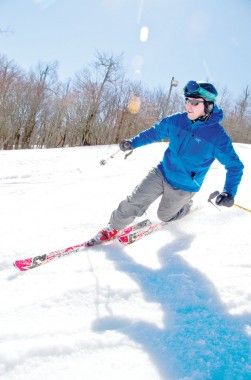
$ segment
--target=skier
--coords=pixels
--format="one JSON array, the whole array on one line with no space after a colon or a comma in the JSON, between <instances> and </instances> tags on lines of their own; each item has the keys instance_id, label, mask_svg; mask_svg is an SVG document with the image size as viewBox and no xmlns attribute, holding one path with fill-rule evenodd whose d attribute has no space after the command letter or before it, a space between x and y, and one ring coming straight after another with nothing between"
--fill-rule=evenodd
<instances>
[{"instance_id":1,"label":"skier","mask_svg":"<svg viewBox=\"0 0 251 380\"><path fill-rule=\"evenodd\" d=\"M119 145L120 149L125 152L142 146L167 139L169 143L162 160L157 167L153 168L138 186L134 189L133 193L120 203L118 207L112 213L108 225L104 228L93 238L97 241L104 241L114 239L121 229L132 223L135 218L142 216L147 209L157 198L161 196L157 214L159 219L165 222L178 219L186 215L190 210L192 203L192 197L198 192L211 165L216 158L225 168L227 173L223 190L216 198L216 205L230 207L234 204L234 198L243 173L243 165L234 149L230 138L226 133L220 123L223 117L223 112L215 103L218 93L213 84L191 80L184 86L185 108L186 112L174 114L165 118L150 128L129 139L122 140Z\"/></svg>"}]
</instances>

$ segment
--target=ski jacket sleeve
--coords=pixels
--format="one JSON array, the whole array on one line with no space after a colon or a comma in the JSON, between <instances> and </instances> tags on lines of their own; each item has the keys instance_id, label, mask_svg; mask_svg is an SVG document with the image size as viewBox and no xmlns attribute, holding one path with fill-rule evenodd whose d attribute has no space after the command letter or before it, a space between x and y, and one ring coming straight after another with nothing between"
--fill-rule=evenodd
<instances>
[{"instance_id":1,"label":"ski jacket sleeve","mask_svg":"<svg viewBox=\"0 0 251 380\"><path fill-rule=\"evenodd\" d=\"M165 139L168 139L169 135L169 129L173 122L174 115L171 116L166 118L157 123L150 128L146 130L139 133L138 135L131 139L132 147L135 148L156 142L161 141Z\"/></svg>"},{"instance_id":2,"label":"ski jacket sleeve","mask_svg":"<svg viewBox=\"0 0 251 380\"><path fill-rule=\"evenodd\" d=\"M231 141L229 137L225 135L226 139L225 144L216 148L215 153L216 158L221 164L225 166L226 171L226 178L223 191L228 193L234 197L236 195L238 186L241 180L243 174L243 170L244 166L234 149Z\"/></svg>"}]
</instances>

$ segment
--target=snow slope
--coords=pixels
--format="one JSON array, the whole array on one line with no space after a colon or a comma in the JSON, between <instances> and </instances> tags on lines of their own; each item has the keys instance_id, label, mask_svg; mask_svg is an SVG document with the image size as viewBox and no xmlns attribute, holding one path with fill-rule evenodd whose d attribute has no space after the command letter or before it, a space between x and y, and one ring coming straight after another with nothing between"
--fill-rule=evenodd
<instances>
[{"instance_id":1,"label":"snow slope","mask_svg":"<svg viewBox=\"0 0 251 380\"><path fill-rule=\"evenodd\" d=\"M159 160L163 153L165 144L154 144L137 149L126 161L121 152L101 167L99 161L117 150L117 146L108 146L43 150L0 151L0 229L1 233L0 260L0 380L104 380L108 379L157 380L251 380L251 248L250 237L251 213L235 207L219 211L207 202L208 195L215 190L222 190L226 171L217 162L213 165L200 192L194 199L194 211L182 220L126 248L117 244L96 248L60 259L25 273L20 273L11 265L14 260L48 252L82 242L90 237L109 220L110 213ZM245 173L235 202L251 210L251 145L236 144L236 149L245 165ZM156 221L156 204L152 204L146 216Z\"/></svg>"}]
</instances>

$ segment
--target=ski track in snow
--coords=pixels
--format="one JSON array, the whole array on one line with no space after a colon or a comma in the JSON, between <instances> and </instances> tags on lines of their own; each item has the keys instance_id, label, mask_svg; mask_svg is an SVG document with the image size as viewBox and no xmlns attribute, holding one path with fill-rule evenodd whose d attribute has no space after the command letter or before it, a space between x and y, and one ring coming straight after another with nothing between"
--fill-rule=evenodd
<instances>
[{"instance_id":1,"label":"ski track in snow","mask_svg":"<svg viewBox=\"0 0 251 380\"><path fill-rule=\"evenodd\" d=\"M22 274L11 265L14 260L42 254L82 242L90 237L108 221L111 212L117 205L161 158L166 144L154 144L138 149L126 160L121 152L112 159L108 157L117 150L117 146L107 146L42 150L0 151L1 162L0 179L0 226L1 234L0 257L0 380L84 380L124 379L147 380L250 380L251 376L251 252L250 236L251 213L234 207L219 211L206 201L210 193L223 188L225 171L218 163L214 163L201 190L194 198L194 212L183 219L127 247L122 247L118 243L73 254ZM235 202L251 209L250 189L251 185L250 145L234 144L245 166L244 176ZM147 211L147 217L156 221L156 202ZM98 165L101 159L108 160L105 166Z\"/></svg>"}]
</instances>

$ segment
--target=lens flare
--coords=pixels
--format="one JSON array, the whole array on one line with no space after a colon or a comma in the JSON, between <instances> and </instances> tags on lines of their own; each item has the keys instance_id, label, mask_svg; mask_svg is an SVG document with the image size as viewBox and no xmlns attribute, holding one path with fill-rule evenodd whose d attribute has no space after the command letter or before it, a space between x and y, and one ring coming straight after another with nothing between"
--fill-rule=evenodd
<instances>
[{"instance_id":1,"label":"lens flare","mask_svg":"<svg viewBox=\"0 0 251 380\"><path fill-rule=\"evenodd\" d=\"M140 41L143 42L147 42L149 35L149 28L147 26L143 26L142 28L141 26L140 33Z\"/></svg>"},{"instance_id":2,"label":"lens flare","mask_svg":"<svg viewBox=\"0 0 251 380\"><path fill-rule=\"evenodd\" d=\"M128 103L128 104L127 108L130 113L132 114L136 114L140 111L141 103L140 97L133 95L130 99Z\"/></svg>"},{"instance_id":3,"label":"lens flare","mask_svg":"<svg viewBox=\"0 0 251 380\"><path fill-rule=\"evenodd\" d=\"M134 74L140 74L142 70L144 62L144 60L142 56L140 55L135 55L132 60L132 67Z\"/></svg>"}]
</instances>

